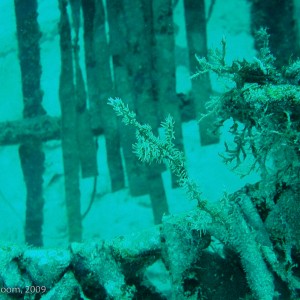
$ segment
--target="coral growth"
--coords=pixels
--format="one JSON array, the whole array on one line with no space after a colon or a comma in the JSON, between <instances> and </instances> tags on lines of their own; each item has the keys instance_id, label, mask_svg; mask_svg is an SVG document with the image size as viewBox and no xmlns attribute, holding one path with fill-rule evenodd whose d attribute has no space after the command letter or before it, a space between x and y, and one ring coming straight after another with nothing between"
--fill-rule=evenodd
<instances>
[{"instance_id":1,"label":"coral growth","mask_svg":"<svg viewBox=\"0 0 300 300\"><path fill-rule=\"evenodd\" d=\"M230 131L234 137L234 145L225 144L224 160L228 163L235 162L235 168L239 167L247 156L251 156L253 163L250 169L259 171L262 179L255 185L248 185L234 194L225 196L218 204L207 203L201 199L201 193L186 171L183 154L176 149L172 141L174 136L172 118L168 117L162 125L166 132L166 139L162 140L153 134L149 125L140 125L135 116L120 99L110 99L109 103L126 124L133 125L136 129L137 142L133 148L140 160L149 163L166 161L172 171L178 178L179 184L187 190L188 197L198 201L198 206L193 213L194 219L190 218L191 227L199 231L205 230L239 255L250 288L257 299L270 300L278 297L283 299L299 297L298 291L300 287L298 269L300 245L299 197L300 147L299 135L300 121L300 90L299 85L300 64L297 60L281 70L277 69L274 64L275 59L269 50L267 33L263 29L258 32L257 38L261 46L258 56L251 62L245 61L234 61L230 66L225 64L226 42L222 40L222 50L211 51L208 58L197 58L200 70L192 77L197 77L206 72L212 71L232 82L233 87L219 97L213 97L208 105L209 113L219 116L215 127L220 127L228 119L234 120ZM179 287L178 277L184 282L183 277L177 274L175 286L180 299L186 291ZM204 213L206 217L200 219L196 216Z\"/></svg>"}]
</instances>

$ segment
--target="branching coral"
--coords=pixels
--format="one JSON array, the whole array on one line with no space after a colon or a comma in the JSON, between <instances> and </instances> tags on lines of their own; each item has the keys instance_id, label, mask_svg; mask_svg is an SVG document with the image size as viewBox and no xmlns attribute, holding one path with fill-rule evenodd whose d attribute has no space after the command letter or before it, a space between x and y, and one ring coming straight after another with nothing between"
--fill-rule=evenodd
<instances>
[{"instance_id":1,"label":"branching coral","mask_svg":"<svg viewBox=\"0 0 300 300\"><path fill-rule=\"evenodd\" d=\"M136 115L124 103L120 98L110 98L107 103L112 106L118 116L122 116L122 121L127 125L133 125L136 129L136 134L137 142L133 146L134 151L138 158L144 162L150 163L154 161L160 163L164 161L167 163L171 170L178 178L179 184L187 190L190 198L198 201L198 206L205 210L206 203L202 198L197 186L188 176L185 164L185 160L183 152L177 149L173 143L174 135L174 122L170 114L162 124L161 124L165 131L165 140L163 140L153 134L151 127L147 124L141 125L136 119Z\"/></svg>"}]
</instances>

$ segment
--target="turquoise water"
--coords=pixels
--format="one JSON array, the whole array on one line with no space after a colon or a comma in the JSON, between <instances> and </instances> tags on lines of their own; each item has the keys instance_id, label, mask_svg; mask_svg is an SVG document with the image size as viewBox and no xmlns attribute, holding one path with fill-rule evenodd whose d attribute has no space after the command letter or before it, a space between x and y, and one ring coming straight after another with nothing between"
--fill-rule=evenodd
<instances>
[{"instance_id":1,"label":"turquoise water","mask_svg":"<svg viewBox=\"0 0 300 300\"><path fill-rule=\"evenodd\" d=\"M0 2L0 99L1 144L0 151L0 292L4 299L22 298L27 299L298 299L299 226L298 217L299 103L299 43L298 0L287 4L268 1L231 0L227 1L127 1L74 0L70 1L4 0ZM254 35L260 26L268 29L269 40Z\"/></svg>"}]
</instances>

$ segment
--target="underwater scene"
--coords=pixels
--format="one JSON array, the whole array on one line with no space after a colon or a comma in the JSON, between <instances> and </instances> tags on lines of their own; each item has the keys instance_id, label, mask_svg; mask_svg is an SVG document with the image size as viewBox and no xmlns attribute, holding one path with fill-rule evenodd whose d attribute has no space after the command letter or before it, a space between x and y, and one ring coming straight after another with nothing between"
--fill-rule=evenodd
<instances>
[{"instance_id":1,"label":"underwater scene","mask_svg":"<svg viewBox=\"0 0 300 300\"><path fill-rule=\"evenodd\" d=\"M110 300L278 300L300 299L300 13L300 0L13 0L0 0L0 7L0 256L0 299L69 300L83 299Z\"/></svg>"}]
</instances>

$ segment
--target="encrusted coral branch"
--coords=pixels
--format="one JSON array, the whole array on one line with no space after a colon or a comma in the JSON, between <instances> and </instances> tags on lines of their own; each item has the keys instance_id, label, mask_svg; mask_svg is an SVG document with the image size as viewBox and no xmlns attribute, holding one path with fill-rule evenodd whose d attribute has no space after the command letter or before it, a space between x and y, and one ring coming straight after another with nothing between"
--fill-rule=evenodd
<instances>
[{"instance_id":1,"label":"encrusted coral branch","mask_svg":"<svg viewBox=\"0 0 300 300\"><path fill-rule=\"evenodd\" d=\"M155 161L159 163L165 161L168 165L173 173L177 176L179 184L186 189L190 198L197 200L199 207L206 211L206 202L201 198L201 194L196 184L189 177L185 165L185 158L183 152L177 149L173 143L174 135L174 123L173 118L169 115L161 125L165 130L165 139L163 140L153 134L151 127L147 124L140 124L136 119L136 114L132 111L129 108L120 98L109 98L108 104L112 106L118 116L120 116L125 125L133 125L136 129L137 142L133 146L134 152L141 161L148 163Z\"/></svg>"}]
</instances>

